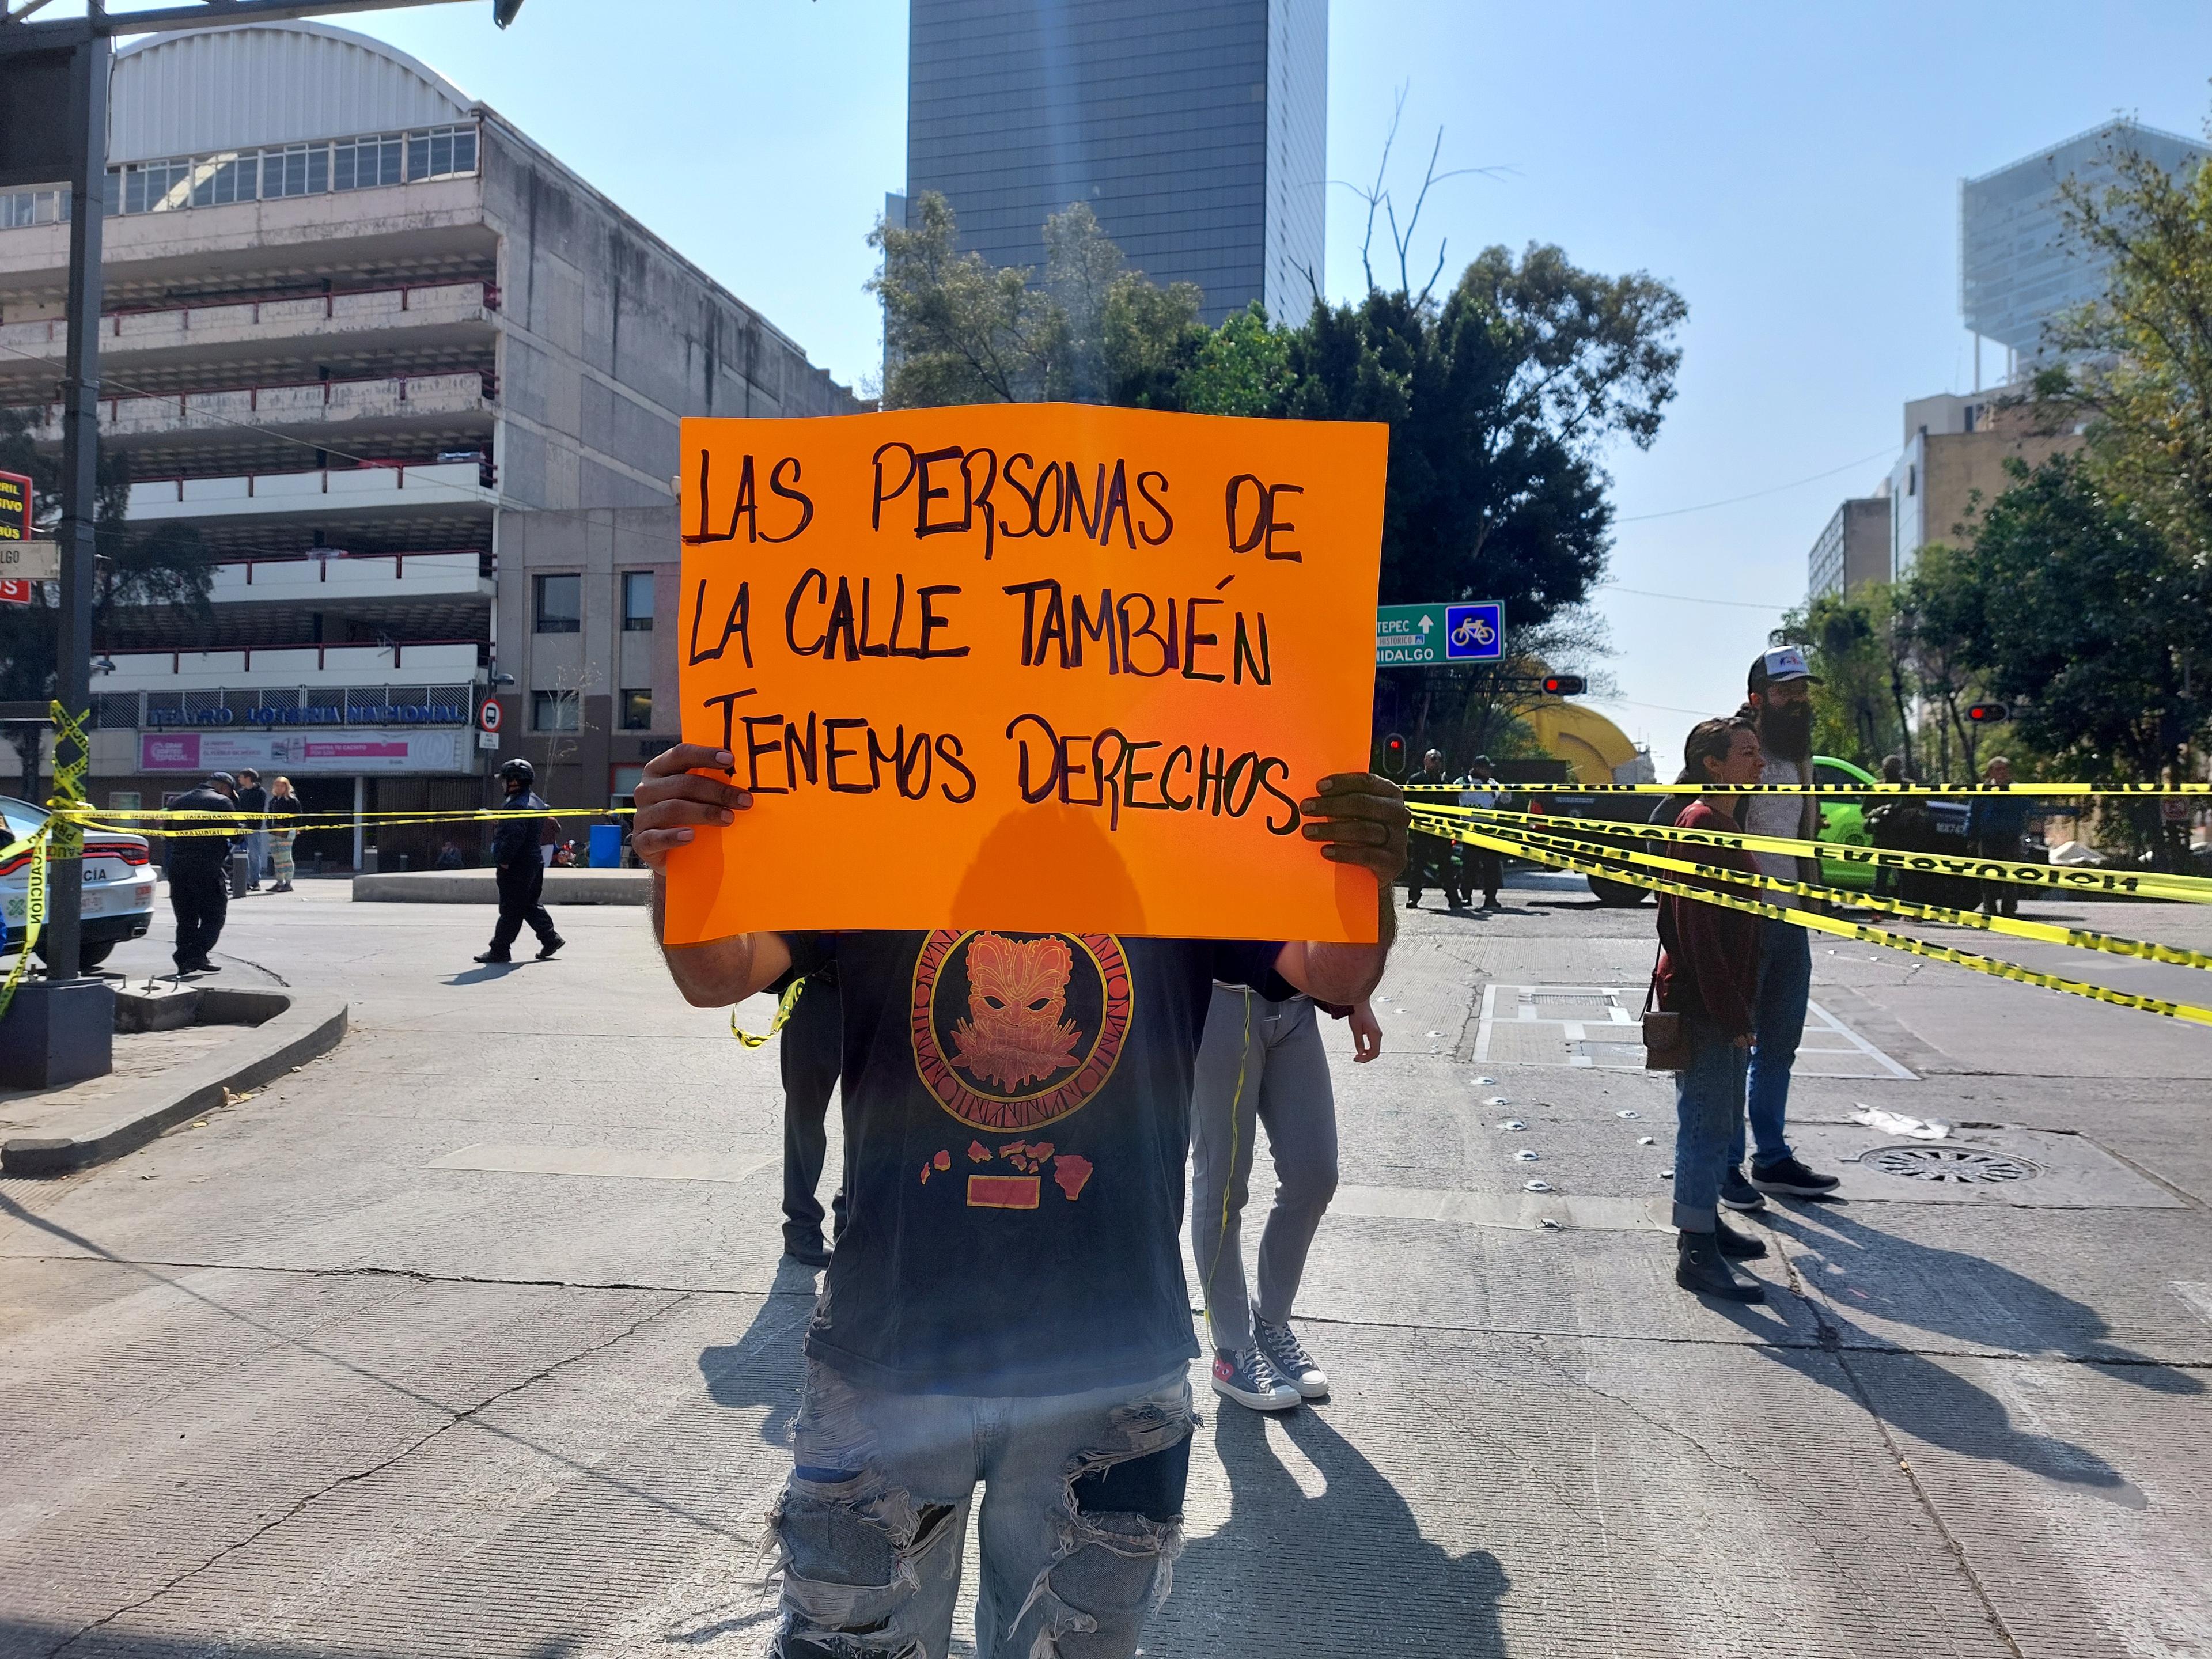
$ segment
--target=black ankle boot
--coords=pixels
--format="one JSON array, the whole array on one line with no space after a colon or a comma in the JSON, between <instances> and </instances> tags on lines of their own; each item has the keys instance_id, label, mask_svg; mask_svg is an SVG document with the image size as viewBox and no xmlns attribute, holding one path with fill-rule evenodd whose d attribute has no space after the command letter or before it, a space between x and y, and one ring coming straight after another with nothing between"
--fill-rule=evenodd
<instances>
[{"instance_id":1,"label":"black ankle boot","mask_svg":"<svg viewBox=\"0 0 2212 1659\"><path fill-rule=\"evenodd\" d=\"M1765 1300L1764 1290L1758 1283L1737 1277L1721 1254L1717 1237L1715 1233L1682 1231L1678 1237L1677 1284L1693 1292L1747 1304L1759 1304Z\"/></svg>"},{"instance_id":2,"label":"black ankle boot","mask_svg":"<svg viewBox=\"0 0 2212 1659\"><path fill-rule=\"evenodd\" d=\"M1764 1240L1750 1233L1732 1229L1724 1219L1717 1217L1715 1236L1721 1255L1730 1260L1753 1260L1762 1258L1768 1255L1768 1246Z\"/></svg>"}]
</instances>

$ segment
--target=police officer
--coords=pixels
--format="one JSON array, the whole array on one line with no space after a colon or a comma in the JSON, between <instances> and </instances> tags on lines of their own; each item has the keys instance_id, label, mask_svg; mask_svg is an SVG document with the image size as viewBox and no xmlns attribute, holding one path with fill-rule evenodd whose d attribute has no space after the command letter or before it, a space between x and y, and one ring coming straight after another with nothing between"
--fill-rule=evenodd
<instances>
[{"instance_id":1,"label":"police officer","mask_svg":"<svg viewBox=\"0 0 2212 1659\"><path fill-rule=\"evenodd\" d=\"M179 973L221 971L208 957L222 932L227 917L230 856L236 837L216 832L226 827L217 821L203 818L179 820L179 834L169 840L164 863L177 927L173 957ZM201 787L183 793L169 804L172 811L195 813L220 812L234 808L238 787L229 773L213 772Z\"/></svg>"},{"instance_id":2,"label":"police officer","mask_svg":"<svg viewBox=\"0 0 2212 1659\"><path fill-rule=\"evenodd\" d=\"M504 963L512 961L511 947L526 921L539 940L538 960L549 959L565 945L541 901L545 865L540 850L546 816L515 816L498 819L492 846L499 901L499 917L489 948L473 959L481 963ZM518 758L506 761L498 770L507 793L502 809L509 812L549 814L548 804L534 793L534 769L527 761Z\"/></svg>"}]
</instances>

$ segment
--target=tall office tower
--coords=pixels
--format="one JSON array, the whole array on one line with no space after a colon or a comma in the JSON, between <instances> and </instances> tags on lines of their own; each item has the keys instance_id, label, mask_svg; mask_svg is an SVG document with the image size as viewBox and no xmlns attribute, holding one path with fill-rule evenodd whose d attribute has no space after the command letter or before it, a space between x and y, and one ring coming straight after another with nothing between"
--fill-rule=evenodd
<instances>
[{"instance_id":1,"label":"tall office tower","mask_svg":"<svg viewBox=\"0 0 2212 1659\"><path fill-rule=\"evenodd\" d=\"M1042 266L1042 222L1077 201L1088 204L1135 267L1159 283L1190 280L1205 289L1204 317L1213 324L1258 298L1278 319L1302 319L1324 281L1328 0L912 0L910 23L908 197L939 191L954 208L962 245L996 265Z\"/></svg>"},{"instance_id":2,"label":"tall office tower","mask_svg":"<svg viewBox=\"0 0 2212 1659\"><path fill-rule=\"evenodd\" d=\"M2114 157L2132 151L2169 172L2182 173L2212 154L2203 144L2129 121L2115 121L2076 136L2035 155L1960 184L1960 308L1970 331L2007 347L2014 360L2032 360L2048 349L2045 327L2064 313L2101 296L2106 261L2067 238L2059 185L2069 178L2095 191L2117 182Z\"/></svg>"}]
</instances>

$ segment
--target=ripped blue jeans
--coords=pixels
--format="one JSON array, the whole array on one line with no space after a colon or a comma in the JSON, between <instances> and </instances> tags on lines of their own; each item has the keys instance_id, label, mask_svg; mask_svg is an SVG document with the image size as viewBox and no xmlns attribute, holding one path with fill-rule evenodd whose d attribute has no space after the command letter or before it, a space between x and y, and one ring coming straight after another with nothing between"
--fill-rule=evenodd
<instances>
[{"instance_id":1,"label":"ripped blue jeans","mask_svg":"<svg viewBox=\"0 0 2212 1659\"><path fill-rule=\"evenodd\" d=\"M1181 1522L1194 1415L1187 1373L1180 1369L1150 1383L1070 1395L994 1398L884 1393L857 1386L832 1368L811 1360L793 1438L796 1467L773 1518L781 1582L779 1659L945 1659L949 1649L969 1509L981 1481L977 1659L1128 1659L1136 1653L1145 1617L1165 1596L1182 1540Z\"/></svg>"}]
</instances>

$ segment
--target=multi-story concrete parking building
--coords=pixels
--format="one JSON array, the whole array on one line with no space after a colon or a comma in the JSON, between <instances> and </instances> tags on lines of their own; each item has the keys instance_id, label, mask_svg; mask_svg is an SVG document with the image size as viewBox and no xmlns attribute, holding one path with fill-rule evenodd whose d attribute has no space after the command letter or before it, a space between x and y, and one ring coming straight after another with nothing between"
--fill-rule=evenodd
<instances>
[{"instance_id":1,"label":"multi-story concrete parking building","mask_svg":"<svg viewBox=\"0 0 2212 1659\"><path fill-rule=\"evenodd\" d=\"M677 732L673 627L678 534L672 484L681 416L827 416L858 407L799 347L501 118L408 56L362 35L306 22L156 36L121 50L114 70L100 419L102 442L129 457L131 520L190 523L214 562L211 626L149 608L102 618L91 794L101 805L156 805L215 765L288 774L313 809L394 811L483 804L490 767L514 754L532 759L556 804L600 807L629 793L641 763ZM0 197L0 402L41 408L41 436L58 443L68 194L35 191ZM443 834L374 830L385 863L434 854ZM343 863L364 839L355 829L302 839L301 852ZM487 700L501 711L495 737L478 737Z\"/></svg>"},{"instance_id":2,"label":"multi-story concrete parking building","mask_svg":"<svg viewBox=\"0 0 2212 1659\"><path fill-rule=\"evenodd\" d=\"M1204 317L1213 324L1258 298L1278 319L1303 320L1324 279L1328 0L912 0L910 19L908 196L939 191L954 208L963 246L999 266L1042 267L1043 220L1077 202L1087 203L1134 266L1159 283L1188 280L1205 289Z\"/></svg>"}]
</instances>

